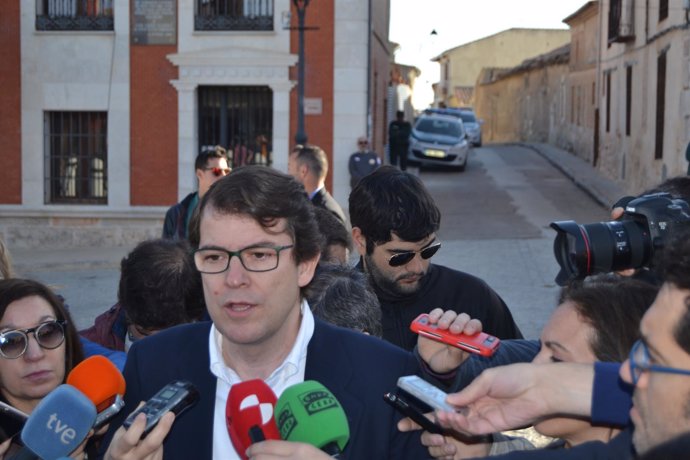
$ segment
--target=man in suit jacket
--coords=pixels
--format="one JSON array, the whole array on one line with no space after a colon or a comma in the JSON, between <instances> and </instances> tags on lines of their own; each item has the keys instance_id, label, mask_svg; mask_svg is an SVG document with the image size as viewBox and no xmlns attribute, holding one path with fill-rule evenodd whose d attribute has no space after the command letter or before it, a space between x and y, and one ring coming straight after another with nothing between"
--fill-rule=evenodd
<instances>
[{"instance_id":1,"label":"man in suit jacket","mask_svg":"<svg viewBox=\"0 0 690 460\"><path fill-rule=\"evenodd\" d=\"M332 196L325 188L325 180L328 170L328 160L326 154L320 147L313 145L296 145L290 154L288 160L288 173L304 186L305 190L311 201L314 205L322 207L330 211L345 225L347 221L345 214L340 206Z\"/></svg>"},{"instance_id":2,"label":"man in suit jacket","mask_svg":"<svg viewBox=\"0 0 690 460\"><path fill-rule=\"evenodd\" d=\"M205 299L211 321L175 327L135 343L130 350L124 373L127 383L126 406L113 424L103 445L109 445L106 457L110 459L141 458L147 455L161 455L166 459L240 459L227 433L225 409L229 390L236 383L261 378L278 396L289 386L308 380L317 380L331 391L346 411L351 437L340 458L350 459L418 459L429 457L417 434L398 432L396 424L401 417L382 400L383 393L395 389L397 377L417 372L417 363L411 355L378 339L335 327L315 320L301 292L312 278L319 256L322 238L314 218L314 209L305 195L302 186L291 177L266 167L248 166L237 170L215 184L201 201L194 256L197 269L201 272ZM142 400L147 400L168 382L177 379L189 380L200 392L200 401L172 423L168 415L144 440L138 441L145 420L137 420L128 430L117 428L124 417ZM251 445L248 456L273 455L294 459L329 458L324 452L306 444L284 441L268 441Z\"/></svg>"}]
</instances>

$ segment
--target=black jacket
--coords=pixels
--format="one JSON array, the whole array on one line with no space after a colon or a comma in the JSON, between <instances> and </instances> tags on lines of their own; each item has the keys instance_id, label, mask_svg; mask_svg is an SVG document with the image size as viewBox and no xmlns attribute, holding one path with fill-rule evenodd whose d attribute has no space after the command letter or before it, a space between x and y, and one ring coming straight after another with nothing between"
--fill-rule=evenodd
<instances>
[{"instance_id":1,"label":"black jacket","mask_svg":"<svg viewBox=\"0 0 690 460\"><path fill-rule=\"evenodd\" d=\"M402 298L389 298L374 287L382 307L382 327L384 339L405 349L412 350L417 343L417 335L409 330L410 323L421 313L428 313L435 307L467 314L472 318L480 319L484 331L503 339L523 338L521 333L504 301L482 280L472 275L443 266L430 264L428 274L423 278L421 288L416 294ZM361 260L358 266L363 269Z\"/></svg>"}]
</instances>

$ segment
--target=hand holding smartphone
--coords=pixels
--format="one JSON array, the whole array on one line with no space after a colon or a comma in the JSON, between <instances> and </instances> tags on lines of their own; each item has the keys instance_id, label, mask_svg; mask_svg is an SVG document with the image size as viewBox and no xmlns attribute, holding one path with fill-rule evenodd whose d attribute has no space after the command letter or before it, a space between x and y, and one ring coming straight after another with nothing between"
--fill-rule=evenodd
<instances>
[{"instance_id":1,"label":"hand holding smartphone","mask_svg":"<svg viewBox=\"0 0 690 460\"><path fill-rule=\"evenodd\" d=\"M424 337L459 348L470 353L478 354L482 356L489 357L493 355L500 345L500 340L496 337L483 332L472 335L462 334L455 334L447 329L442 330L435 325L430 323L430 319L428 314L421 314L411 323L410 328L412 331Z\"/></svg>"},{"instance_id":2,"label":"hand holding smartphone","mask_svg":"<svg viewBox=\"0 0 690 460\"><path fill-rule=\"evenodd\" d=\"M384 400L393 407L407 417L411 419L425 430L431 433L439 434L443 434L443 429L428 418L416 407L408 401L404 399L401 395L390 392L383 394Z\"/></svg>"}]
</instances>

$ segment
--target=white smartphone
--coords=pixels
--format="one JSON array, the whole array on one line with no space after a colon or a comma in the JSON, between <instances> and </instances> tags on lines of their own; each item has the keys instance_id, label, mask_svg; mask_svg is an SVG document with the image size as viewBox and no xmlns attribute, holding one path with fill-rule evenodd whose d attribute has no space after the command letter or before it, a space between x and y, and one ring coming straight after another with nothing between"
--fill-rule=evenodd
<instances>
[{"instance_id":1,"label":"white smartphone","mask_svg":"<svg viewBox=\"0 0 690 460\"><path fill-rule=\"evenodd\" d=\"M446 403L447 393L419 377L414 375L400 377L397 383L398 387L428 405L432 408L438 410L451 412L455 412L456 408Z\"/></svg>"}]
</instances>

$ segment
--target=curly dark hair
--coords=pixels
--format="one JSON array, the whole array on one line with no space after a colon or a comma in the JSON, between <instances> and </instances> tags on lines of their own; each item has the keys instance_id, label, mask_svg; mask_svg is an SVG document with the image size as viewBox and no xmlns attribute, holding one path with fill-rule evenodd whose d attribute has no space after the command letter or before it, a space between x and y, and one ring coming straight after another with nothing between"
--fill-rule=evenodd
<instances>
[{"instance_id":1,"label":"curly dark hair","mask_svg":"<svg viewBox=\"0 0 690 460\"><path fill-rule=\"evenodd\" d=\"M379 168L359 181L349 196L349 213L352 227L358 227L366 239L367 254L372 254L375 245L383 244L391 240L393 233L403 240L413 242L422 240L440 229L441 214L432 197L419 178L389 165Z\"/></svg>"},{"instance_id":2,"label":"curly dark hair","mask_svg":"<svg viewBox=\"0 0 690 460\"><path fill-rule=\"evenodd\" d=\"M57 320L62 320L66 321L65 330L65 378L74 367L84 359L84 355L80 339L74 322L62 299L52 291L49 287L35 280L14 278L0 280L0 319L3 317L9 305L14 302L27 297L36 296L40 297L50 304Z\"/></svg>"},{"instance_id":3,"label":"curly dark hair","mask_svg":"<svg viewBox=\"0 0 690 460\"><path fill-rule=\"evenodd\" d=\"M320 232L315 218L314 207L305 192L304 187L291 176L265 166L249 165L240 167L213 184L200 202L198 217L192 221L194 231L190 231L190 240L194 247L198 247L200 238L199 230L200 222L205 212L214 212L227 215L235 214L251 217L268 231L272 231L279 219L286 219L286 233L291 236L294 246L292 253L296 264L317 257L323 244L323 238Z\"/></svg>"},{"instance_id":4,"label":"curly dark hair","mask_svg":"<svg viewBox=\"0 0 690 460\"><path fill-rule=\"evenodd\" d=\"M690 230L686 230L678 233L664 250L661 259L658 270L664 283L669 283L679 289L690 290ZM690 296L686 296L685 301L686 311L678 323L675 328L674 334L676 341L683 350L690 354Z\"/></svg>"},{"instance_id":5,"label":"curly dark hair","mask_svg":"<svg viewBox=\"0 0 690 460\"><path fill-rule=\"evenodd\" d=\"M118 290L118 299L124 310L129 322L145 330L158 330L201 319L205 311L205 307L201 277L195 266L191 252L191 247L186 240L153 239L140 242L121 262L121 275Z\"/></svg>"},{"instance_id":6,"label":"curly dark hair","mask_svg":"<svg viewBox=\"0 0 690 460\"><path fill-rule=\"evenodd\" d=\"M596 333L590 338L590 347L599 361L622 362L626 359L635 341L639 339L639 324L644 314L653 302L658 291L658 287L647 282L613 274L603 274L589 277L582 281L575 281L561 291L559 303L571 301L580 317L592 326Z\"/></svg>"}]
</instances>

